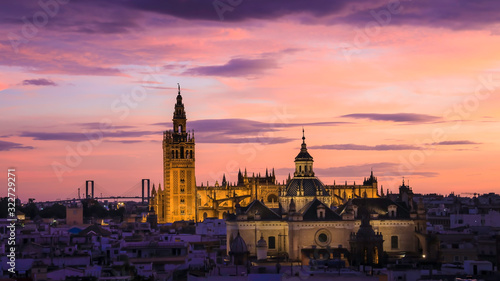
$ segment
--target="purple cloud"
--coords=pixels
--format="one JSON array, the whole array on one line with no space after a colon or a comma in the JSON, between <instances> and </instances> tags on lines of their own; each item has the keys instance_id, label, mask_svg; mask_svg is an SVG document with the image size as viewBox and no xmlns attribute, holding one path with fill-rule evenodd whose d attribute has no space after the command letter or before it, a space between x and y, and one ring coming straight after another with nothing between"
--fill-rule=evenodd
<instances>
[{"instance_id":1,"label":"purple cloud","mask_svg":"<svg viewBox=\"0 0 500 281\"><path fill-rule=\"evenodd\" d=\"M413 175L427 177L435 177L440 174L436 172L417 171L407 174L399 174L398 169L401 164L388 162L380 162L378 163L371 163L355 165L338 166L325 168L314 168L315 173L321 180L321 177L330 177L359 178L361 183L363 178L369 176L372 169L375 177L385 177L396 178L409 175ZM281 168L274 170L279 174L284 174L293 173L293 169L287 168ZM341 184L341 182L337 182L337 184Z\"/></svg>"},{"instance_id":2,"label":"purple cloud","mask_svg":"<svg viewBox=\"0 0 500 281\"><path fill-rule=\"evenodd\" d=\"M317 149L340 150L371 150L382 151L403 150L407 150L420 149L422 148L417 146L411 145L396 145L398 144L392 145L376 145L372 146L368 145L346 144L333 144L331 145L327 145L311 146L310 149Z\"/></svg>"},{"instance_id":3,"label":"purple cloud","mask_svg":"<svg viewBox=\"0 0 500 281\"><path fill-rule=\"evenodd\" d=\"M424 123L437 121L441 118L435 116L423 114L409 113L394 113L390 114L372 113L357 113L355 114L342 115L341 117L347 118L364 119L368 119L376 121L390 121L395 122L416 123Z\"/></svg>"},{"instance_id":4,"label":"purple cloud","mask_svg":"<svg viewBox=\"0 0 500 281\"><path fill-rule=\"evenodd\" d=\"M497 23L500 10L500 2L493 0L472 1L464 0L444 0L437 2L430 0L423 0L421 1L396 1L401 4L396 6L397 13L388 13L388 5L389 1L380 2L378 7L374 7L370 9L365 9L361 8L350 13L348 15L336 18L335 21L364 27L369 22L378 22L384 25L418 25L429 26L439 28L446 28L455 30L470 29L480 29L487 25ZM373 14L379 14L375 17ZM388 18L385 16L389 14Z\"/></svg>"},{"instance_id":5,"label":"purple cloud","mask_svg":"<svg viewBox=\"0 0 500 281\"><path fill-rule=\"evenodd\" d=\"M204 66L191 68L185 71L184 74L200 76L214 76L237 77L260 74L268 69L277 68L277 64L275 60L271 59L232 59L224 65Z\"/></svg>"},{"instance_id":6,"label":"purple cloud","mask_svg":"<svg viewBox=\"0 0 500 281\"><path fill-rule=\"evenodd\" d=\"M25 146L21 144L12 142L4 141L0 140L0 151L9 151L15 149L32 149L35 147L29 146Z\"/></svg>"},{"instance_id":7,"label":"purple cloud","mask_svg":"<svg viewBox=\"0 0 500 281\"><path fill-rule=\"evenodd\" d=\"M424 147L415 145L399 144L393 144L369 145L347 144L333 144L329 145L324 145L310 146L309 149L316 149L339 150L350 150L373 151L383 151L406 150L418 150L426 148ZM426 145L465 145L480 144L480 143L464 140L458 141L446 141L434 143L429 143Z\"/></svg>"},{"instance_id":8,"label":"purple cloud","mask_svg":"<svg viewBox=\"0 0 500 281\"><path fill-rule=\"evenodd\" d=\"M73 125L81 126L82 127L87 129L96 130L102 130L107 129L105 130L122 129L126 129L135 128L135 126L126 125L122 125L118 126L108 123L93 122L89 122L87 123L74 123Z\"/></svg>"},{"instance_id":9,"label":"purple cloud","mask_svg":"<svg viewBox=\"0 0 500 281\"><path fill-rule=\"evenodd\" d=\"M128 0L114 0L104 1L90 0L86 1L73 1L64 5L60 5L57 16L51 17L46 29L89 34L121 34L144 28L144 23L157 26L158 24L169 25L178 23L173 19L148 21L151 17L149 12L190 20L201 20L198 24L207 24L203 21L213 21L225 24L254 19L274 20L284 16L297 15L296 20L308 23L325 24L348 24L364 27L368 22L377 21L372 13L381 13L388 10L389 1L385 0L368 1L362 0L340 0L336 1L322 0L311 2L300 0L277 0L273 1L259 0L226 1L222 0L209 1L199 0L171 0L167 1L147 0L138 1ZM495 0L470 1L466 0L444 0L437 2L429 0L419 1L397 1L396 12L391 13L387 25L418 25L456 29L475 29L498 22L500 3ZM0 11L0 24L17 25L23 25L21 18L31 16L37 12L44 10L35 1L19 0L17 1L6 1Z\"/></svg>"},{"instance_id":10,"label":"purple cloud","mask_svg":"<svg viewBox=\"0 0 500 281\"><path fill-rule=\"evenodd\" d=\"M19 135L22 137L29 137L35 140L50 141L54 140L75 142L91 140L100 139L101 137L105 139L108 138L132 138L145 136L152 135L161 135L161 132L151 131L115 131L111 132L105 131L90 131L87 133L63 132L48 133L46 132L23 132Z\"/></svg>"},{"instance_id":11,"label":"purple cloud","mask_svg":"<svg viewBox=\"0 0 500 281\"><path fill-rule=\"evenodd\" d=\"M265 136L259 137L244 137L238 138L230 137L218 134L216 135L211 135L202 137L195 140L199 143L221 143L228 144L251 143L257 143L269 145L270 144L277 144L288 143L297 139L278 137L269 137Z\"/></svg>"},{"instance_id":12,"label":"purple cloud","mask_svg":"<svg viewBox=\"0 0 500 281\"><path fill-rule=\"evenodd\" d=\"M30 79L24 80L22 81L22 85L26 85L43 86L56 86L57 84L51 80L43 78L39 78L41 79Z\"/></svg>"},{"instance_id":13,"label":"purple cloud","mask_svg":"<svg viewBox=\"0 0 500 281\"><path fill-rule=\"evenodd\" d=\"M481 144L481 143L465 140L460 140L458 141L446 141L435 143L433 144L438 145L466 145Z\"/></svg>"},{"instance_id":14,"label":"purple cloud","mask_svg":"<svg viewBox=\"0 0 500 281\"><path fill-rule=\"evenodd\" d=\"M199 19L204 20L221 21L217 9L222 11L226 6L229 10L223 13L223 19L226 21L242 21L248 19L274 19L291 14L304 13L308 13L317 16L323 16L341 11L345 7L354 2L359 4L362 0L341 0L337 1L319 0L312 3L299 0L285 0L267 1L263 0L241 1L241 4L231 5L224 1L182 0L174 0L169 2L148 0L142 1L129 1L131 7L142 10L171 15L176 17L188 19Z\"/></svg>"},{"instance_id":15,"label":"purple cloud","mask_svg":"<svg viewBox=\"0 0 500 281\"><path fill-rule=\"evenodd\" d=\"M371 11L378 13L389 12L388 7L389 1L341 0L337 1L321 0L310 2L299 0L282 0L268 1L262 0L244 1L238 1L233 5L225 1L181 0L164 1L145 0L141 1L127 1L130 8L159 13L190 20L201 20L218 21L222 19L226 22L242 21L252 19L276 19L284 16L302 14L313 16L306 22L324 24L347 24L363 26L372 21L377 21ZM490 24L497 23L500 10L500 2L493 0L472 1L464 0L444 0L437 3L431 0L424 0L420 1L393 1L397 4L389 15L388 25L419 25L457 29L475 29ZM305 20L298 17L297 20Z\"/></svg>"},{"instance_id":16,"label":"purple cloud","mask_svg":"<svg viewBox=\"0 0 500 281\"><path fill-rule=\"evenodd\" d=\"M192 129L196 132L197 142L208 143L261 143L265 144L278 143L284 143L297 140L297 138L272 137L267 133L280 131L284 128L307 126L333 126L347 123L345 122L327 122L299 123L269 123L256 121L245 119L205 119L203 120L197 120L188 122L188 127ZM168 129L172 126L170 122L154 123L153 125L157 125Z\"/></svg>"},{"instance_id":17,"label":"purple cloud","mask_svg":"<svg viewBox=\"0 0 500 281\"><path fill-rule=\"evenodd\" d=\"M236 135L244 135L278 131L284 128L307 126L331 126L347 124L349 122L334 122L330 121L306 123L282 123L278 122L274 123L269 123L256 121L245 119L238 119L207 119L191 121L188 122L188 127L195 130L198 133L220 133ZM158 123L151 124L166 127L164 128L170 129L172 125L170 122L164 122Z\"/></svg>"}]
</instances>

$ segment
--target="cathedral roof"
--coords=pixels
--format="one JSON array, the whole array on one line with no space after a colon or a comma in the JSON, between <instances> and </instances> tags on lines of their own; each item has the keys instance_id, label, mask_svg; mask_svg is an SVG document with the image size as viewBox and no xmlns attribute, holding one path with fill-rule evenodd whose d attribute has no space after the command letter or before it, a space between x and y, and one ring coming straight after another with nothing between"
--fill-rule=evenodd
<instances>
[{"instance_id":1,"label":"cathedral roof","mask_svg":"<svg viewBox=\"0 0 500 281\"><path fill-rule=\"evenodd\" d=\"M243 207L243 213L247 215L250 218L254 218L256 214L260 215L260 220L281 220L281 216L274 211L267 207L265 204L258 200L254 200L254 201L250 203L247 207Z\"/></svg>"},{"instance_id":2,"label":"cathedral roof","mask_svg":"<svg viewBox=\"0 0 500 281\"><path fill-rule=\"evenodd\" d=\"M410 211L404 206L399 203L392 200L388 198L356 198L351 200L352 204L358 206L358 220L363 216L361 215L370 214L378 214L378 218L389 218L389 213L388 215L390 205L395 205L397 209L396 210L396 219L410 219ZM346 209L348 202L339 207L336 211L338 214L342 214Z\"/></svg>"},{"instance_id":3,"label":"cathedral roof","mask_svg":"<svg viewBox=\"0 0 500 281\"><path fill-rule=\"evenodd\" d=\"M298 196L298 192L299 188L303 191L303 196L317 196L317 190L320 189L321 191L321 196L329 196L329 195L324 185L320 180L315 177L295 177L289 181L286 186L286 196Z\"/></svg>"},{"instance_id":4,"label":"cathedral roof","mask_svg":"<svg viewBox=\"0 0 500 281\"><path fill-rule=\"evenodd\" d=\"M303 208L298 212L302 214L303 220L304 221L326 220L342 220L341 216L336 213L323 203L319 200L315 198L315 199L310 202L303 207ZM317 211L318 207L323 207L325 211L324 218L318 218Z\"/></svg>"}]
</instances>

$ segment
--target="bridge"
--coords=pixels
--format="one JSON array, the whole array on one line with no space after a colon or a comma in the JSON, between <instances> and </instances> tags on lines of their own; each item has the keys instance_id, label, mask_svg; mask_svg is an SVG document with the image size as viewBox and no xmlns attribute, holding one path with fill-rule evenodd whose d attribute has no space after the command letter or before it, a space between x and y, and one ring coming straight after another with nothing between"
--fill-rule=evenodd
<instances>
[{"instance_id":1,"label":"bridge","mask_svg":"<svg viewBox=\"0 0 500 281\"><path fill-rule=\"evenodd\" d=\"M119 195L114 195L103 187L99 185L95 184L94 180L86 180L85 183L75 189L72 190L71 193L63 197L68 199L60 199L48 201L40 202L36 202L41 204L46 203L69 203L80 199L109 200L132 199L141 199L142 204L147 203L149 206L151 192L150 185L150 179L142 179L141 181ZM85 186L85 193L81 195L81 189L82 191ZM139 194L139 188L142 191Z\"/></svg>"}]
</instances>

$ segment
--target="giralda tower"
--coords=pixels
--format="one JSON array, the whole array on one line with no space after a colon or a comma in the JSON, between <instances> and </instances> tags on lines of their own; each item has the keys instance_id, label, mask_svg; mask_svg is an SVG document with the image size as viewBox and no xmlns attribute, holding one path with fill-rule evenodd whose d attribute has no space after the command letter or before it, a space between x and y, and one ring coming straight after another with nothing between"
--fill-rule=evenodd
<instances>
[{"instance_id":1,"label":"giralda tower","mask_svg":"<svg viewBox=\"0 0 500 281\"><path fill-rule=\"evenodd\" d=\"M163 193L158 203L157 207L158 223L172 222L182 220L195 220L196 212L196 206L195 202L196 198L195 165L195 144L194 131L188 132L186 129L186 115L179 85L177 99L173 116L173 129L165 131L163 135L163 152L164 174L164 189L162 193L159 189L159 194Z\"/></svg>"}]
</instances>

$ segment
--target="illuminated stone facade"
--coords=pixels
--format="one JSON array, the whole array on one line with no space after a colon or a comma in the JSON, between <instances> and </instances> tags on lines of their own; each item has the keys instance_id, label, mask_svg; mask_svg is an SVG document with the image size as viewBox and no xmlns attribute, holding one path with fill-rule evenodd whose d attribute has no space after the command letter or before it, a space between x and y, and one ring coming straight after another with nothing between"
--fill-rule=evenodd
<instances>
[{"instance_id":1,"label":"illuminated stone facade","mask_svg":"<svg viewBox=\"0 0 500 281\"><path fill-rule=\"evenodd\" d=\"M240 170L238 176L238 181L234 184L227 182L224 176L220 185L217 181L214 186L201 186L197 187L198 202L198 221L203 221L206 217L223 218L228 214L234 213L236 205L246 206L251 202L255 200L260 200L270 207L278 207L279 190L284 186L277 183L274 170L270 174L267 170L265 176L256 175L248 176L246 170L243 174Z\"/></svg>"},{"instance_id":2,"label":"illuminated stone facade","mask_svg":"<svg viewBox=\"0 0 500 281\"><path fill-rule=\"evenodd\" d=\"M386 197L380 197L374 189L373 193L365 192L358 196L359 189L353 192L349 199L337 198L337 202L330 192L336 192L335 188L326 188L314 174L313 165L313 157L308 153L304 136L301 149L295 160L295 170L294 177L290 179L280 193L278 208L269 207L257 199L248 205L237 207L235 214L231 214L226 222L228 247L233 239L238 236L245 241L250 256L257 256L257 242L263 238L268 244L267 255L287 257L309 265L310 258L327 260L336 254L334 248L343 249L350 248L351 254L349 262L356 264L382 264L382 253L386 251L389 259L397 259L408 255L421 257L427 255L426 228L425 210L422 203L414 205L412 188L402 183L398 199L394 201ZM368 180L376 183L376 179L372 176ZM347 201L340 205L335 204L343 200Z\"/></svg>"},{"instance_id":3,"label":"illuminated stone facade","mask_svg":"<svg viewBox=\"0 0 500 281\"><path fill-rule=\"evenodd\" d=\"M173 129L164 132L163 137L163 189L159 186L157 191L153 186L152 197L150 204L158 216L158 223L164 223L185 220L195 220L196 216L196 192L195 169L195 143L194 132L188 132L186 126L186 115L179 86L173 117Z\"/></svg>"},{"instance_id":4,"label":"illuminated stone facade","mask_svg":"<svg viewBox=\"0 0 500 281\"><path fill-rule=\"evenodd\" d=\"M165 131L163 135L163 186L153 187L150 204L153 208L158 218L158 223L166 223L181 220L191 220L202 221L207 217L223 218L227 214L235 212L236 205L246 206L254 200L261 200L268 208L278 208L280 201L285 210L289 205L289 197L284 196L287 186L295 186L294 192L302 192L300 184L321 186L321 194L311 193L308 187L307 195L297 199L296 204L300 207L315 197L320 196L322 201L329 206L339 206L354 198L379 198L377 180L373 174L360 185L323 185L320 180L315 177L312 168L313 162L312 158L300 158L296 158L296 168L293 179L289 176L286 182L280 183L276 180L274 169L262 176L239 171L237 183L229 183L224 177L220 184L196 186L195 177L195 144L194 131L187 131L186 120L186 115L179 86L173 117L173 129ZM304 139L303 145L307 152Z\"/></svg>"}]
</instances>

